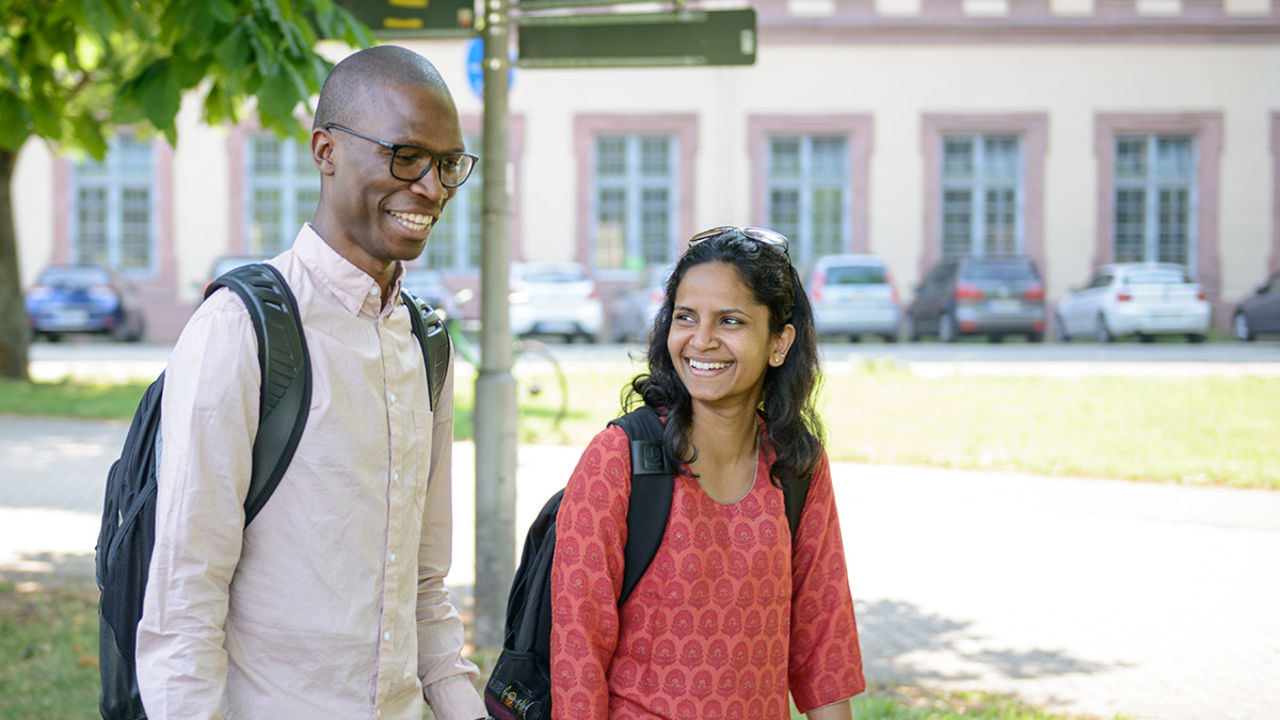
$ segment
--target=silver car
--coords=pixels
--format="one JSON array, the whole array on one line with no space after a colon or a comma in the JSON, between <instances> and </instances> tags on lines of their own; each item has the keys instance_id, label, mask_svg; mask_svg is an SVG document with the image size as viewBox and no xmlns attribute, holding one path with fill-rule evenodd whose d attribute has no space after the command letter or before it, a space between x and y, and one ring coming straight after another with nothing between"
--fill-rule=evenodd
<instances>
[{"instance_id":1,"label":"silver car","mask_svg":"<svg viewBox=\"0 0 1280 720\"><path fill-rule=\"evenodd\" d=\"M816 260L804 278L806 290L814 311L816 327L820 335L828 336L835 335L847 336L856 343L865 335L879 336L887 342L896 342L899 334L900 306L890 271L881 257L865 254L823 256Z\"/></svg>"}]
</instances>

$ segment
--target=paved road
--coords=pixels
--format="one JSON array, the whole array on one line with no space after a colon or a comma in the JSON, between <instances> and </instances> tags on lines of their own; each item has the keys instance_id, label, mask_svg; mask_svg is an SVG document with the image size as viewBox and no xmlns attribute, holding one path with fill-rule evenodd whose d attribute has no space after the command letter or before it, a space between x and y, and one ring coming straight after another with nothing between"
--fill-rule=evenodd
<instances>
[{"instance_id":1,"label":"paved road","mask_svg":"<svg viewBox=\"0 0 1280 720\"><path fill-rule=\"evenodd\" d=\"M944 688L1007 691L1065 712L1159 720L1274 720L1280 716L1280 493L838 463L833 468L868 674L872 679ZM123 440L125 424L0 417L0 574L37 577L52 570L89 577L105 471ZM563 483L578 456L573 448L522 446L519 453L517 522L522 533L545 498ZM474 447L463 443L455 450L457 539L451 584L465 597L473 580L474 536Z\"/></svg>"}]
</instances>

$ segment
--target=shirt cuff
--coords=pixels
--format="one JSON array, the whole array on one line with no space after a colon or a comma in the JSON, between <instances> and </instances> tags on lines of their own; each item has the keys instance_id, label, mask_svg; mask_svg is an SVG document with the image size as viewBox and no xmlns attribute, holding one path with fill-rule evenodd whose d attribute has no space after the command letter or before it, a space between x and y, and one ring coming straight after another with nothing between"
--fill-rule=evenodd
<instances>
[{"instance_id":1,"label":"shirt cuff","mask_svg":"<svg viewBox=\"0 0 1280 720\"><path fill-rule=\"evenodd\" d=\"M437 720L473 720L486 717L488 713L479 695L469 679L465 676L460 675L442 679L424 688L424 696Z\"/></svg>"}]
</instances>

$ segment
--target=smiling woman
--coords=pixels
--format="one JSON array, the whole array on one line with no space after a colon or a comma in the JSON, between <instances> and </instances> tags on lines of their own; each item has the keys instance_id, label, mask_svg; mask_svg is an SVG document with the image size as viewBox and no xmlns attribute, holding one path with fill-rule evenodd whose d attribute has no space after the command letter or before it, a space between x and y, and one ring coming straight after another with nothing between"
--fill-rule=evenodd
<instances>
[{"instance_id":1,"label":"smiling woman","mask_svg":"<svg viewBox=\"0 0 1280 720\"><path fill-rule=\"evenodd\" d=\"M613 425L593 438L568 483L559 510L551 584L552 705L572 708L578 718L666 718L752 715L777 720L789 718L788 694L811 719L852 718L848 698L864 690L859 644L829 468L813 403L819 365L811 307L786 252L786 238L768 229L723 227L697 234L671 274L650 338L648 372L632 380L628 404L645 403L665 422L664 452L676 470L665 533L648 569L620 606L616 588L621 588L630 486L630 447L624 431Z\"/></svg>"}]
</instances>

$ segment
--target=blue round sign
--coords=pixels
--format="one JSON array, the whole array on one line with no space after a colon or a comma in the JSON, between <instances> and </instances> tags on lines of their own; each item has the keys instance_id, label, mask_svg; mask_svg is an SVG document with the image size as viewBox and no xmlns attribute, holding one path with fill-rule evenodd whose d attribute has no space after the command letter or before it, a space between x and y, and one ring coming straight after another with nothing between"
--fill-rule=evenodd
<instances>
[{"instance_id":1,"label":"blue round sign","mask_svg":"<svg viewBox=\"0 0 1280 720\"><path fill-rule=\"evenodd\" d=\"M466 66L469 84L478 97L483 101L484 72L483 63L485 55L484 38L474 38L468 41ZM513 55L510 59L508 78L508 89L513 85L515 56Z\"/></svg>"}]
</instances>

